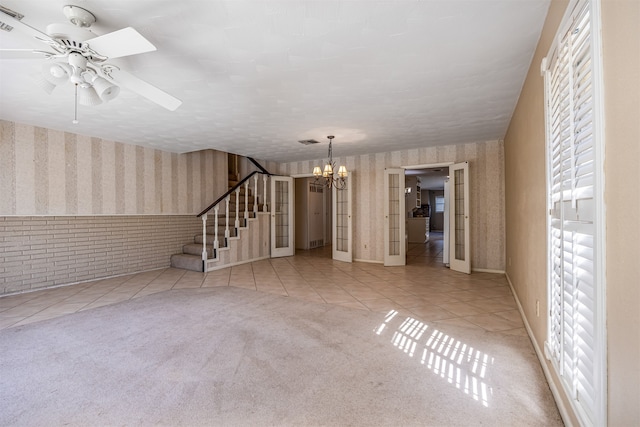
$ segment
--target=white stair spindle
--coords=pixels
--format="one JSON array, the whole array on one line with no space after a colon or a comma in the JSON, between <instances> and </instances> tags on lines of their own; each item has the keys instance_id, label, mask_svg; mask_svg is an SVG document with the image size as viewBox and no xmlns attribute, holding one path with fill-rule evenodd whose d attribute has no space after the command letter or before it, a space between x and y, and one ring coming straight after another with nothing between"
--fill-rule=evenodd
<instances>
[{"instance_id":1,"label":"white stair spindle","mask_svg":"<svg viewBox=\"0 0 640 427\"><path fill-rule=\"evenodd\" d=\"M206 239L206 230L207 214L202 215L202 221L203 229L202 227L203 232L202 251L202 258L203 262L207 260Z\"/></svg>"},{"instance_id":2,"label":"white stair spindle","mask_svg":"<svg viewBox=\"0 0 640 427\"><path fill-rule=\"evenodd\" d=\"M244 226L246 227L248 223L248 215L249 195L249 181L247 180L244 185L245 191L245 199L244 220Z\"/></svg>"},{"instance_id":3,"label":"white stair spindle","mask_svg":"<svg viewBox=\"0 0 640 427\"><path fill-rule=\"evenodd\" d=\"M218 221L219 207L217 204L214 208L214 238L213 247L214 251L213 256L217 258L217 253L219 248L218 235Z\"/></svg>"},{"instance_id":4,"label":"white stair spindle","mask_svg":"<svg viewBox=\"0 0 640 427\"><path fill-rule=\"evenodd\" d=\"M226 205L225 220L226 218L225 225L225 247L227 243L229 238L229 227L230 217L229 213L230 195L228 195L225 200L226 201Z\"/></svg>"},{"instance_id":5,"label":"white stair spindle","mask_svg":"<svg viewBox=\"0 0 640 427\"><path fill-rule=\"evenodd\" d=\"M267 175L263 175L263 212L267 212L267 181L268 177Z\"/></svg>"},{"instance_id":6,"label":"white stair spindle","mask_svg":"<svg viewBox=\"0 0 640 427\"><path fill-rule=\"evenodd\" d=\"M239 227L239 203L240 199L239 197L240 187L238 187L235 191L235 222L234 226L236 229L236 234Z\"/></svg>"},{"instance_id":7,"label":"white stair spindle","mask_svg":"<svg viewBox=\"0 0 640 427\"><path fill-rule=\"evenodd\" d=\"M257 174L255 175L254 176L254 202L253 209L254 217L258 218L257 217L258 207L259 202L258 193L258 174Z\"/></svg>"}]
</instances>

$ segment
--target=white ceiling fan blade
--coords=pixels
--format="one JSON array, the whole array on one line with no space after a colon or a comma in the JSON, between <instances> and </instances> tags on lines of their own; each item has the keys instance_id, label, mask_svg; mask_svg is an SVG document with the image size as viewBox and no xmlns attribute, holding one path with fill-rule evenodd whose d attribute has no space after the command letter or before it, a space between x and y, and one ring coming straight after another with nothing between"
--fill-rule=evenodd
<instances>
[{"instance_id":1,"label":"white ceiling fan blade","mask_svg":"<svg viewBox=\"0 0 640 427\"><path fill-rule=\"evenodd\" d=\"M54 53L50 52L43 51L31 49L0 49L0 59L42 59L42 55L46 56L55 55Z\"/></svg>"},{"instance_id":2,"label":"white ceiling fan blade","mask_svg":"<svg viewBox=\"0 0 640 427\"><path fill-rule=\"evenodd\" d=\"M111 59L121 57L148 52L156 50L156 47L133 28L128 27L86 41L93 50L99 54L107 57Z\"/></svg>"},{"instance_id":3,"label":"white ceiling fan blade","mask_svg":"<svg viewBox=\"0 0 640 427\"><path fill-rule=\"evenodd\" d=\"M26 34L38 40L54 46L59 46L59 43L43 32L22 22L6 12L0 7L0 22L8 25L12 27L16 30Z\"/></svg>"},{"instance_id":4,"label":"white ceiling fan blade","mask_svg":"<svg viewBox=\"0 0 640 427\"><path fill-rule=\"evenodd\" d=\"M115 83L132 91L169 110L172 111L176 110L183 102L147 82L123 70L113 70L111 73L111 80Z\"/></svg>"}]
</instances>

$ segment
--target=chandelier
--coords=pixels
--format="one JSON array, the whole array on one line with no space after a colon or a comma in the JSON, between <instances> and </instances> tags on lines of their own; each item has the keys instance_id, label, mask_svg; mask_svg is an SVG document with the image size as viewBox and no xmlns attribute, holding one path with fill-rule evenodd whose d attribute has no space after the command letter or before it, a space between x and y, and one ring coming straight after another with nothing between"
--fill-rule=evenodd
<instances>
[{"instance_id":1,"label":"chandelier","mask_svg":"<svg viewBox=\"0 0 640 427\"><path fill-rule=\"evenodd\" d=\"M337 169L337 173L335 172L336 168L336 164L333 162L332 153L332 141L335 137L332 135L326 137L329 139L328 160L323 169L318 166L314 166L313 173L316 179L316 183L321 183L327 187L330 188L334 187L339 190L345 189L347 184L346 177L347 179L348 173L345 165L340 165Z\"/></svg>"}]
</instances>

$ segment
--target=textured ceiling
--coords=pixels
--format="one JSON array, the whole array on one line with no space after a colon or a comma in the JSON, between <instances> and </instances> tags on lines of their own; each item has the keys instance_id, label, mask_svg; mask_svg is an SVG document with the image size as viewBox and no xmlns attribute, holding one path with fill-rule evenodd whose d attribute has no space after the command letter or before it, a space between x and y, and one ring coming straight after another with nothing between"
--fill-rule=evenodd
<instances>
[{"instance_id":1,"label":"textured ceiling","mask_svg":"<svg viewBox=\"0 0 640 427\"><path fill-rule=\"evenodd\" d=\"M0 118L176 152L211 148L267 160L286 161L323 158L327 153L326 135L335 134L334 152L336 156L499 139L503 138L531 60L549 4L548 0L311 1L91 0L0 0L0 4L25 15L22 21L43 31L51 22L65 22L61 6L71 3L89 10L98 18L91 30L100 35L131 25L159 50L112 61L124 69L184 101L173 113L125 89L111 102L93 107L79 107L79 124L73 125L73 85L65 84L48 96L37 84L44 59L0 59ZM41 48L47 47L15 31L0 31L0 48ZM313 138L323 143L310 147L296 141Z\"/></svg>"}]
</instances>

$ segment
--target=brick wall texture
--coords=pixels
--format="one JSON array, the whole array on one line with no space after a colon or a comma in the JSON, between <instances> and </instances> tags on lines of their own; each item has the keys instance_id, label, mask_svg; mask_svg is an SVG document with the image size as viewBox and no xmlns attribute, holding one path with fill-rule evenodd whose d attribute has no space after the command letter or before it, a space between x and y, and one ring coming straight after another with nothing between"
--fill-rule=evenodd
<instances>
[{"instance_id":1,"label":"brick wall texture","mask_svg":"<svg viewBox=\"0 0 640 427\"><path fill-rule=\"evenodd\" d=\"M202 222L193 215L118 215L114 216L0 216L0 295L124 274L169 266L171 254L180 253L183 245L192 242L194 235L201 233Z\"/></svg>"}]
</instances>

